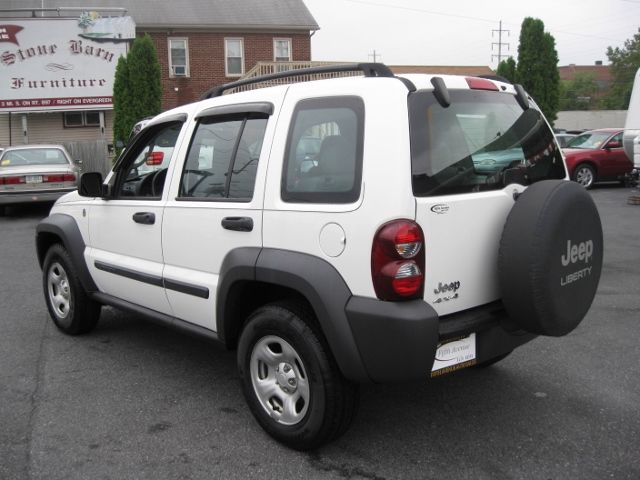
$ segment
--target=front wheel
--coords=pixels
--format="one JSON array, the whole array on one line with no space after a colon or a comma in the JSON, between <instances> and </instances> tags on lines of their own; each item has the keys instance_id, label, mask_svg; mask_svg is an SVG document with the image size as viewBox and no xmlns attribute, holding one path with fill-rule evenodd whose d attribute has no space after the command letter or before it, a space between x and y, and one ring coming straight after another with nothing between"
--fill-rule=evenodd
<instances>
[{"instance_id":1,"label":"front wheel","mask_svg":"<svg viewBox=\"0 0 640 480\"><path fill-rule=\"evenodd\" d=\"M346 431L355 414L358 398L357 386L342 376L322 336L312 327L313 317L304 307L291 304L272 304L260 308L251 315L240 337L238 349L238 366L244 394L252 413L263 428L275 439L296 450L307 450L318 447L336 438Z\"/></svg>"},{"instance_id":2,"label":"front wheel","mask_svg":"<svg viewBox=\"0 0 640 480\"><path fill-rule=\"evenodd\" d=\"M58 329L70 335L75 335L87 333L95 327L99 318L101 306L89 298L82 286L77 276L69 255L65 248L59 244L54 244L47 252L43 265L43 286L45 299L50 315Z\"/></svg>"},{"instance_id":3,"label":"front wheel","mask_svg":"<svg viewBox=\"0 0 640 480\"><path fill-rule=\"evenodd\" d=\"M587 189L591 188L596 180L596 176L595 169L591 166L587 164L581 164L576 167L573 176L573 180Z\"/></svg>"}]
</instances>

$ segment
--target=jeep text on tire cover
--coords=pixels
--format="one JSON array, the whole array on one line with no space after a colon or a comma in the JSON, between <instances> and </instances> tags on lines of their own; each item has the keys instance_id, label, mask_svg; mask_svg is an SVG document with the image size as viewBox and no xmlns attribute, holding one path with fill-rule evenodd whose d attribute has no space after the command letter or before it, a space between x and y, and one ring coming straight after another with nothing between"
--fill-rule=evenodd
<instances>
[{"instance_id":1,"label":"jeep text on tire cover","mask_svg":"<svg viewBox=\"0 0 640 480\"><path fill-rule=\"evenodd\" d=\"M561 152L543 115L521 87L486 78L421 75L396 76L382 64L360 64L287 72L213 88L200 101L157 115L134 137L105 180L97 173L83 174L78 191L62 197L38 227L36 240L47 307L58 329L72 335L87 333L96 326L102 304L113 306L214 339L237 352L237 365L248 406L261 426L277 440L297 450L313 449L340 436L349 426L357 410L358 383L427 379L471 366L493 364L538 335L564 336L580 324L594 297L602 267L602 231L596 206L583 188L569 181ZM254 88L259 81L293 81L300 75L336 75L359 70L364 76L285 84L267 88ZM221 94L231 89L248 89L239 93Z\"/></svg>"}]
</instances>

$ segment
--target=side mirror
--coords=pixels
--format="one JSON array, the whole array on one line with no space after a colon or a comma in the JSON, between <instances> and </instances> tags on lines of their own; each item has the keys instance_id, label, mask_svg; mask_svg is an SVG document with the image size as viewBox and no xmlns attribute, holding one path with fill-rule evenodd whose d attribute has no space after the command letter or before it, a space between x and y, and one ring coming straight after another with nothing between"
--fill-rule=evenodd
<instances>
[{"instance_id":1,"label":"side mirror","mask_svg":"<svg viewBox=\"0 0 640 480\"><path fill-rule=\"evenodd\" d=\"M85 197L102 197L104 192L103 185L103 180L101 172L88 172L81 175L78 190L79 195Z\"/></svg>"},{"instance_id":2,"label":"side mirror","mask_svg":"<svg viewBox=\"0 0 640 480\"><path fill-rule=\"evenodd\" d=\"M614 140L612 140L606 144L605 148L609 149L616 148L621 148L622 145L620 141Z\"/></svg>"}]
</instances>

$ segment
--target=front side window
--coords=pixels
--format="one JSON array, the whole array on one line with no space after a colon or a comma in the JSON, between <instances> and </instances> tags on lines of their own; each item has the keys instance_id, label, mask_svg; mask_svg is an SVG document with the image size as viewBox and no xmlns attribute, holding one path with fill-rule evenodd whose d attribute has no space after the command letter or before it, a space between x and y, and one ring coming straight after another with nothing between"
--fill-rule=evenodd
<instances>
[{"instance_id":1,"label":"front side window","mask_svg":"<svg viewBox=\"0 0 640 480\"><path fill-rule=\"evenodd\" d=\"M243 40L236 38L226 38L225 43L226 71L226 76L240 76L244 74L244 57Z\"/></svg>"},{"instance_id":2,"label":"front side window","mask_svg":"<svg viewBox=\"0 0 640 480\"><path fill-rule=\"evenodd\" d=\"M419 91L409 97L413 189L416 196L424 196L463 193L500 189L509 183L519 183L525 185L544 179L560 179L565 177L565 169L560 150L551 131L540 112L533 108L523 110L512 95L502 93L476 90L450 90L451 104L445 108L438 103L431 91Z\"/></svg>"},{"instance_id":3,"label":"front side window","mask_svg":"<svg viewBox=\"0 0 640 480\"><path fill-rule=\"evenodd\" d=\"M179 200L222 200L230 199L247 202L253 198L258 162L268 118L249 115L222 119L215 117L204 117L199 121L190 146L181 179Z\"/></svg>"},{"instance_id":4,"label":"front side window","mask_svg":"<svg viewBox=\"0 0 640 480\"><path fill-rule=\"evenodd\" d=\"M299 102L294 111L286 148L281 196L285 202L349 203L359 199L362 170L362 160L364 121L364 104L359 97L330 97L306 100Z\"/></svg>"},{"instance_id":5,"label":"front side window","mask_svg":"<svg viewBox=\"0 0 640 480\"><path fill-rule=\"evenodd\" d=\"M189 76L188 47L188 40L185 38L171 38L168 40L169 44L169 62L170 76L174 77L181 76Z\"/></svg>"},{"instance_id":6,"label":"front side window","mask_svg":"<svg viewBox=\"0 0 640 480\"><path fill-rule=\"evenodd\" d=\"M152 127L140 137L126 151L118 169L119 173L116 182L116 197L130 197L160 199L162 195L168 167L183 123L178 121Z\"/></svg>"},{"instance_id":7,"label":"front side window","mask_svg":"<svg viewBox=\"0 0 640 480\"><path fill-rule=\"evenodd\" d=\"M281 61L287 62L291 61L291 39L274 39L274 61L278 62Z\"/></svg>"}]
</instances>

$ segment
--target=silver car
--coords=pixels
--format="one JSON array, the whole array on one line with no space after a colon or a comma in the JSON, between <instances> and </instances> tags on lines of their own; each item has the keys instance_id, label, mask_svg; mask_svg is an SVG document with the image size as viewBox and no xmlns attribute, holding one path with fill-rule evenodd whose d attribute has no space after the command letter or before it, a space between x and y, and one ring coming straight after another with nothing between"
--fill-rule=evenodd
<instances>
[{"instance_id":1,"label":"silver car","mask_svg":"<svg viewBox=\"0 0 640 480\"><path fill-rule=\"evenodd\" d=\"M70 156L62 145L25 145L24 146L8 147L0 154L0 207L11 204L54 201L61 196L76 189L79 175L78 167L72 162Z\"/></svg>"}]
</instances>

